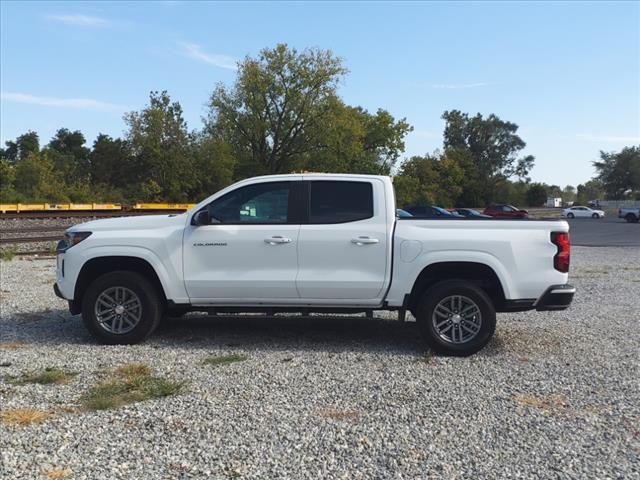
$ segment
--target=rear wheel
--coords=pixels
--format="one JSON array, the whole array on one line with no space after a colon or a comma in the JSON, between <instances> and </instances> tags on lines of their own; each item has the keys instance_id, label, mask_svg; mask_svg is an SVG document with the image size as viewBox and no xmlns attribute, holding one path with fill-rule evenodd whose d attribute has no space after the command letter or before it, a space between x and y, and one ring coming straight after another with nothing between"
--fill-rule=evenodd
<instances>
[{"instance_id":1,"label":"rear wheel","mask_svg":"<svg viewBox=\"0 0 640 480\"><path fill-rule=\"evenodd\" d=\"M572 213L568 213L567 216L567 218L572 219L574 218L574 214Z\"/></svg>"},{"instance_id":2,"label":"rear wheel","mask_svg":"<svg viewBox=\"0 0 640 480\"><path fill-rule=\"evenodd\" d=\"M422 336L431 349L439 353L457 356L468 356L482 349L489 341L494 333L496 320L495 309L491 300L483 290L469 282L461 280L447 280L439 283L428 289L423 295L418 305L416 319Z\"/></svg>"},{"instance_id":3,"label":"rear wheel","mask_svg":"<svg viewBox=\"0 0 640 480\"><path fill-rule=\"evenodd\" d=\"M638 222L639 219L634 215L631 213L630 213L626 215L625 218L628 223L634 223Z\"/></svg>"},{"instance_id":4,"label":"rear wheel","mask_svg":"<svg viewBox=\"0 0 640 480\"><path fill-rule=\"evenodd\" d=\"M144 277L134 272L126 271L117 271L104 274L93 281L86 291L82 301L82 318L85 325L92 335L103 344L133 344L142 341L156 329L162 314L162 304L156 288Z\"/></svg>"}]
</instances>

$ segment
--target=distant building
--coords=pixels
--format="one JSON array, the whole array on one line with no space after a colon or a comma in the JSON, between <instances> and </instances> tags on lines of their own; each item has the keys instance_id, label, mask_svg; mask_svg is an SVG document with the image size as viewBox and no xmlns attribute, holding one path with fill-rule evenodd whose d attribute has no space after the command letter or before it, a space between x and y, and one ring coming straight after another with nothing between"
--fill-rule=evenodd
<instances>
[{"instance_id":1,"label":"distant building","mask_svg":"<svg viewBox=\"0 0 640 480\"><path fill-rule=\"evenodd\" d=\"M562 198L558 197L548 197L545 206L551 208L558 208L562 206Z\"/></svg>"}]
</instances>

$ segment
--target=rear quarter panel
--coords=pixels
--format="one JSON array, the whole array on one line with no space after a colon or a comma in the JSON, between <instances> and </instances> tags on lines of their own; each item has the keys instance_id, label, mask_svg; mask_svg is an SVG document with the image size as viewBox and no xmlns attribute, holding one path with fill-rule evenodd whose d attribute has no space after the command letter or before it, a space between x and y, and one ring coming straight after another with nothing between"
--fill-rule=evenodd
<instances>
[{"instance_id":1,"label":"rear quarter panel","mask_svg":"<svg viewBox=\"0 0 640 480\"><path fill-rule=\"evenodd\" d=\"M550 241L551 232L566 232L570 229L565 221L444 219L440 220L409 220L397 221L394 239L394 259L392 283L387 299L390 306L401 305L405 294L410 292L420 272L431 264L443 262L474 262L484 264L492 268L500 280L507 299L537 299L550 285L567 283L568 275L554 269L552 260L558 248Z\"/></svg>"}]
</instances>

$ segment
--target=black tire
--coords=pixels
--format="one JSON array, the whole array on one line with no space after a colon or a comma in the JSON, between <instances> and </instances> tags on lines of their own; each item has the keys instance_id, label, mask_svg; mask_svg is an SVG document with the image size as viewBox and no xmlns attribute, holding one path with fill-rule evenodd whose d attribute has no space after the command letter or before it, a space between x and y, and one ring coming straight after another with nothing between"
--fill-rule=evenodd
<instances>
[{"instance_id":1,"label":"black tire","mask_svg":"<svg viewBox=\"0 0 640 480\"><path fill-rule=\"evenodd\" d=\"M87 289L82 300L82 319L89 332L101 343L113 345L120 344L133 344L141 342L155 330L162 316L163 306L159 293L152 283L140 274L129 271L115 271L103 275L94 280ZM141 306L140 320L131 331L120 334L109 332L98 320L94 309L99 296L113 287L123 287L135 293L139 299Z\"/></svg>"},{"instance_id":2,"label":"black tire","mask_svg":"<svg viewBox=\"0 0 640 480\"><path fill-rule=\"evenodd\" d=\"M600 218L599 214L595 213L593 215L592 213L592 218L594 219L598 219Z\"/></svg>"},{"instance_id":3,"label":"black tire","mask_svg":"<svg viewBox=\"0 0 640 480\"><path fill-rule=\"evenodd\" d=\"M429 347L437 353L454 356L467 356L479 351L487 344L494 334L496 322L496 315L494 305L484 290L467 281L461 280L447 280L438 283L427 290L422 296L418 304L416 319L421 335ZM443 300L454 295L460 295L466 297L474 302L480 311L481 315L481 324L478 333L466 343L454 343L444 340L436 330L432 320L436 306Z\"/></svg>"},{"instance_id":4,"label":"black tire","mask_svg":"<svg viewBox=\"0 0 640 480\"><path fill-rule=\"evenodd\" d=\"M568 213L567 216L567 218L572 219L574 218L574 214L572 213Z\"/></svg>"},{"instance_id":5,"label":"black tire","mask_svg":"<svg viewBox=\"0 0 640 480\"><path fill-rule=\"evenodd\" d=\"M631 213L630 213L626 215L625 218L628 223L637 223L639 220L636 216Z\"/></svg>"}]
</instances>

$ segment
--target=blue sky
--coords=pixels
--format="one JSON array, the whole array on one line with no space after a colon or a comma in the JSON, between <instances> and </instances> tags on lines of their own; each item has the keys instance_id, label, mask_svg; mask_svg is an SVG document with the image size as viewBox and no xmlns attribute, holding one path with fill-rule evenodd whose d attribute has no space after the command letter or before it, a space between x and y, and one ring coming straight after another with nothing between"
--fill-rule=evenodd
<instances>
[{"instance_id":1,"label":"blue sky","mask_svg":"<svg viewBox=\"0 0 640 480\"><path fill-rule=\"evenodd\" d=\"M266 3L144 2L1 2L1 142L12 139L30 129L37 131L45 144L58 128L80 129L91 143L99 132L120 136L124 130L123 113L144 107L150 90L166 90L182 104L190 128L200 128L207 98L217 82L232 83L235 61L281 41L301 49L310 46L331 49L351 70L339 87L345 102L372 110L383 107L397 117L406 117L416 130L407 137L405 155L425 154L441 146L443 125L440 116L445 109L458 109L471 113L494 114L518 124L529 153L537 157L532 180L564 185L584 182L594 174L591 164L601 149L609 151L640 143L640 2L533 3L517 2L386 3L380 2Z\"/></svg>"}]
</instances>

